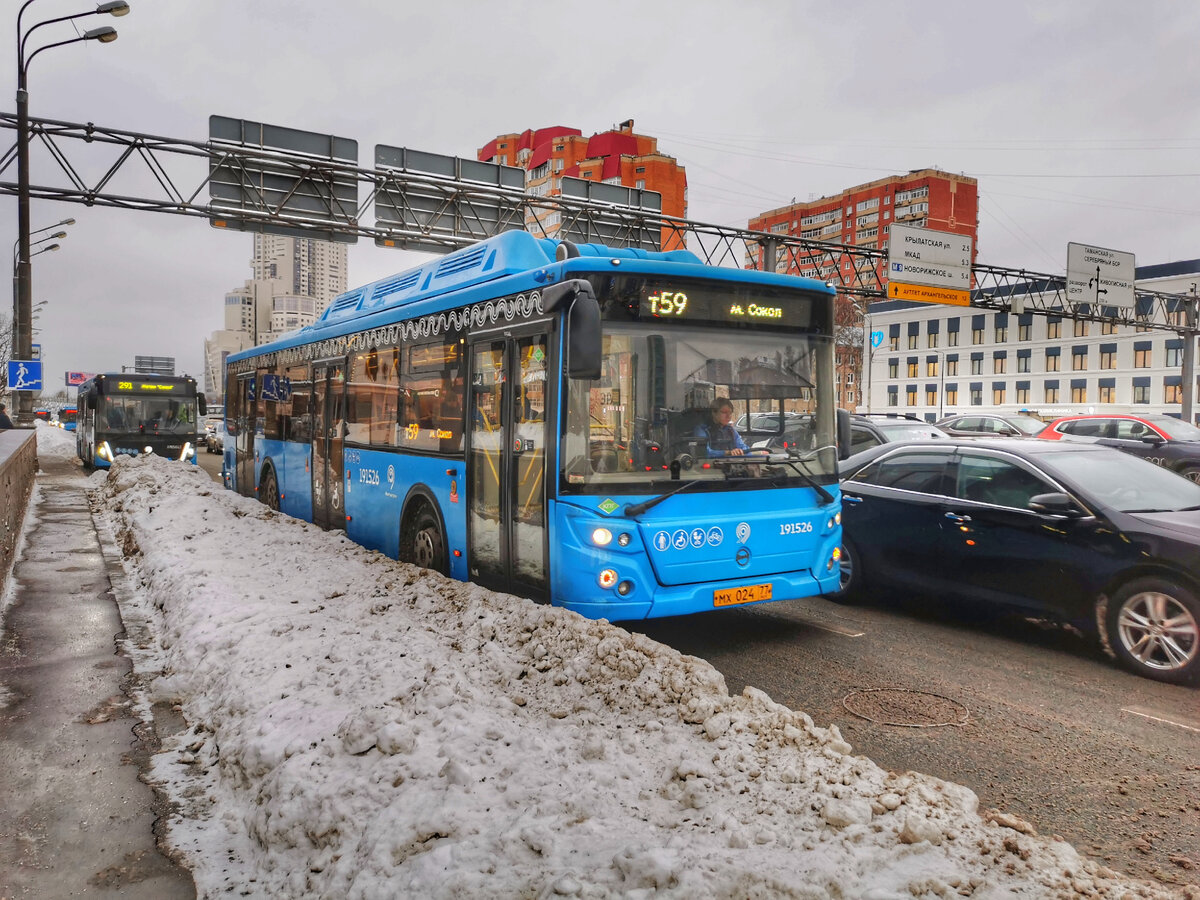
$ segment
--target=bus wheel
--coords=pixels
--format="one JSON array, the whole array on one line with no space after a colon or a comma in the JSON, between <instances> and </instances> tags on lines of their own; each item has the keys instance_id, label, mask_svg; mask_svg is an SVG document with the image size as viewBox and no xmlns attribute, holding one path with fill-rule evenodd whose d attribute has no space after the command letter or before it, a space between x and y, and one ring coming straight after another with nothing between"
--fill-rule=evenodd
<instances>
[{"instance_id":1,"label":"bus wheel","mask_svg":"<svg viewBox=\"0 0 1200 900\"><path fill-rule=\"evenodd\" d=\"M276 511L280 510L280 498L277 480L275 475L273 469L268 469L264 475L260 486L259 495L259 499L270 509Z\"/></svg>"},{"instance_id":2,"label":"bus wheel","mask_svg":"<svg viewBox=\"0 0 1200 900\"><path fill-rule=\"evenodd\" d=\"M400 552L402 561L410 563L446 574L448 565L446 548L440 525L437 518L427 505L422 505L417 513L409 518L402 531Z\"/></svg>"}]
</instances>

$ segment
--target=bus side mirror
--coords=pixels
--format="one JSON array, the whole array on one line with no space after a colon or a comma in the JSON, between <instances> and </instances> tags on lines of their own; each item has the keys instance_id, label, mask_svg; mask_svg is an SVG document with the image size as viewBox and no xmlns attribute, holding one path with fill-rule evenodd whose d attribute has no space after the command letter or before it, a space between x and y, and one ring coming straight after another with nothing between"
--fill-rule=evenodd
<instances>
[{"instance_id":1,"label":"bus side mirror","mask_svg":"<svg viewBox=\"0 0 1200 900\"><path fill-rule=\"evenodd\" d=\"M566 373L570 378L592 380L600 379L601 373L601 318L599 306L590 283L582 279L574 279L548 286L542 293L542 308L544 313L552 313L565 306L568 310L565 321L567 354Z\"/></svg>"},{"instance_id":2,"label":"bus side mirror","mask_svg":"<svg viewBox=\"0 0 1200 900\"><path fill-rule=\"evenodd\" d=\"M207 410L206 399L204 393L198 393L198 402L199 414L203 416L207 415Z\"/></svg>"},{"instance_id":3,"label":"bus side mirror","mask_svg":"<svg viewBox=\"0 0 1200 900\"><path fill-rule=\"evenodd\" d=\"M836 441L838 449L838 460L844 460L850 455L851 437L851 424L850 413L845 409L839 407L836 411Z\"/></svg>"}]
</instances>

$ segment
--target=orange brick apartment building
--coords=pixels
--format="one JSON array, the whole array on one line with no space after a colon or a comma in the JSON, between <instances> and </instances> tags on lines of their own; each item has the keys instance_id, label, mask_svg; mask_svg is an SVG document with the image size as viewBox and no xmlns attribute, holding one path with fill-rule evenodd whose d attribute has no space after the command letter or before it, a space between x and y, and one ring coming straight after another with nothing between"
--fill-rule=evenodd
<instances>
[{"instance_id":1,"label":"orange brick apartment building","mask_svg":"<svg viewBox=\"0 0 1200 900\"><path fill-rule=\"evenodd\" d=\"M526 192L547 196L561 195L561 178L567 176L658 192L662 197L663 215L685 218L687 209L686 171L675 159L658 151L656 138L635 133L631 118L611 130L584 137L579 129L557 126L497 136L478 151L477 158L482 161L500 163L526 169ZM544 210L537 213L541 228L547 234L553 234L560 225L558 212ZM681 239L663 230L663 249L675 249L683 246Z\"/></svg>"},{"instance_id":2,"label":"orange brick apartment building","mask_svg":"<svg viewBox=\"0 0 1200 900\"><path fill-rule=\"evenodd\" d=\"M973 178L924 168L849 188L839 194L773 209L749 220L749 230L886 250L891 222L972 236L977 254L978 208L978 182ZM836 354L839 404L853 411L863 395L857 381L861 368L861 347L842 343ZM843 274L848 282L852 275L850 263L843 260L840 273L827 263L811 262L781 254L779 271L837 282ZM837 319L843 323L858 322L861 327L861 317L850 298L839 295ZM886 284L887 274L881 262L876 274L881 284ZM750 261L761 268L761 258Z\"/></svg>"}]
</instances>

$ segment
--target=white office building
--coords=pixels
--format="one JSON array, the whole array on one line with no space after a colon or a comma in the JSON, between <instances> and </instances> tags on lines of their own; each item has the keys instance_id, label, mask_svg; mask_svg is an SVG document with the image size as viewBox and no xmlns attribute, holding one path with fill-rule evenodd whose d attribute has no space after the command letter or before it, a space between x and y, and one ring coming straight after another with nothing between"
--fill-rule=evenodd
<instances>
[{"instance_id":1,"label":"white office building","mask_svg":"<svg viewBox=\"0 0 1200 900\"><path fill-rule=\"evenodd\" d=\"M347 245L311 239L254 234L254 255L251 261L252 277L240 287L228 292L224 299L224 328L212 334L205 342L205 392L210 399L222 395L221 375L225 358L232 353L273 340L282 335L315 322L333 299L347 290Z\"/></svg>"},{"instance_id":2,"label":"white office building","mask_svg":"<svg viewBox=\"0 0 1200 900\"><path fill-rule=\"evenodd\" d=\"M1183 337L1179 332L1144 326L1072 319L1070 314L1014 313L902 301L885 301L870 306L867 328L871 336L870 360L863 390L864 406L872 412L909 413L930 421L974 411L1014 412L1028 410L1046 419L1069 414L1145 411L1181 416ZM1154 304L1139 299L1138 314L1157 324L1185 325L1187 303L1194 303L1200 276L1200 259L1136 268L1137 287L1188 298L1178 303ZM1200 392L1194 388L1193 419Z\"/></svg>"}]
</instances>

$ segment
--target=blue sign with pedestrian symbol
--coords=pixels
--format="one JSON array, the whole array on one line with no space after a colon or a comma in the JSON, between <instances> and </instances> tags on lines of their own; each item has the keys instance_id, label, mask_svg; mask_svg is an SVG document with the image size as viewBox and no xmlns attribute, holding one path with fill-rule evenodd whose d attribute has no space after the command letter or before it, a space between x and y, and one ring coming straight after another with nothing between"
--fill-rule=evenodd
<instances>
[{"instance_id":1,"label":"blue sign with pedestrian symbol","mask_svg":"<svg viewBox=\"0 0 1200 900\"><path fill-rule=\"evenodd\" d=\"M43 389L42 366L41 361L9 360L8 365L7 379L9 390L39 391Z\"/></svg>"}]
</instances>

